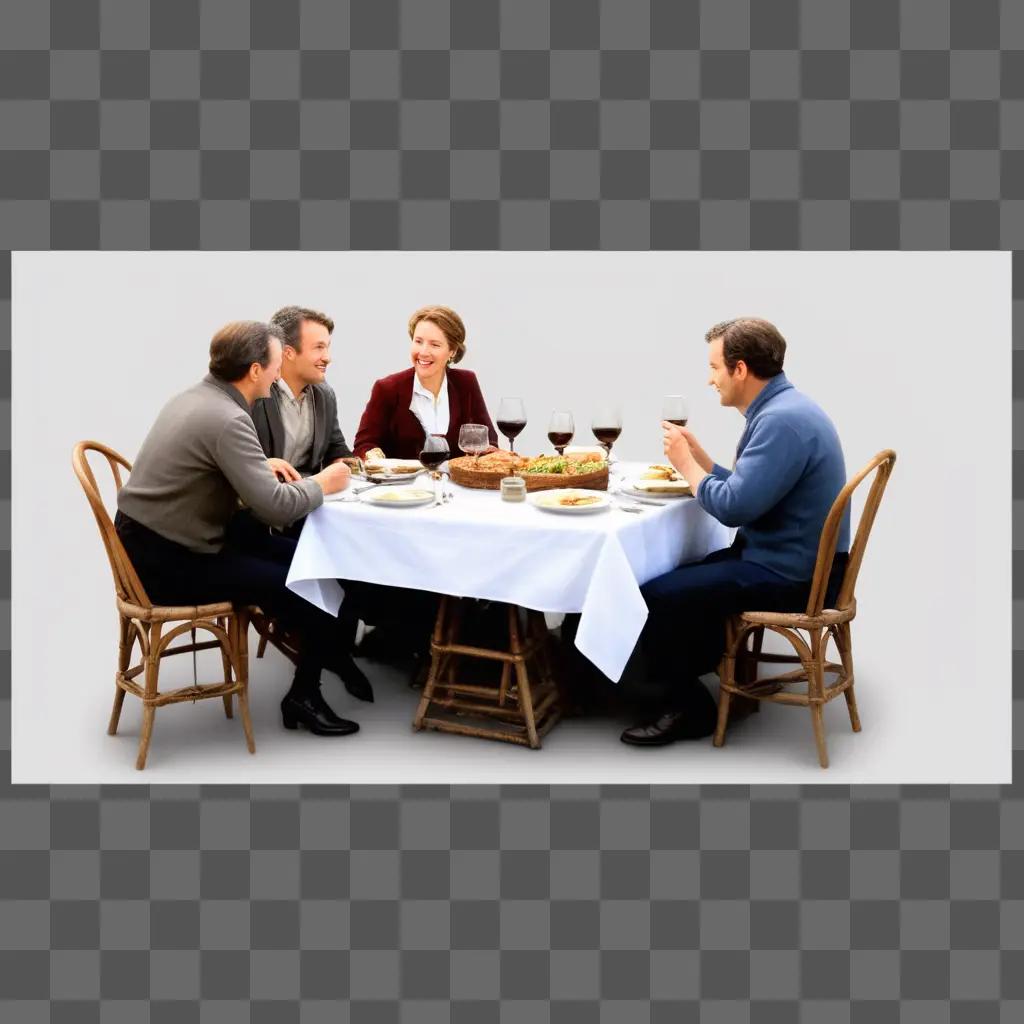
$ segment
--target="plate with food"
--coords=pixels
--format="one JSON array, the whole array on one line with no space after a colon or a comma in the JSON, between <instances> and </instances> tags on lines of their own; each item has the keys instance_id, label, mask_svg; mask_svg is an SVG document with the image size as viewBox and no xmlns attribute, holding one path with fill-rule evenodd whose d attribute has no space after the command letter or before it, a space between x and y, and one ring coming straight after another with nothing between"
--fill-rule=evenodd
<instances>
[{"instance_id":1,"label":"plate with food","mask_svg":"<svg viewBox=\"0 0 1024 1024\"><path fill-rule=\"evenodd\" d=\"M671 465L655 464L650 466L640 474L622 482L621 491L631 496L670 500L676 498L693 496L688 483Z\"/></svg>"},{"instance_id":2,"label":"plate with food","mask_svg":"<svg viewBox=\"0 0 1024 1024\"><path fill-rule=\"evenodd\" d=\"M367 480L374 482L387 483L407 483L426 471L422 463L418 460L384 458L364 461L364 468Z\"/></svg>"},{"instance_id":3,"label":"plate with food","mask_svg":"<svg viewBox=\"0 0 1024 1024\"><path fill-rule=\"evenodd\" d=\"M536 508L549 512L573 514L584 514L602 511L610 506L610 496L606 493L576 488L564 488L541 491L531 496L529 500Z\"/></svg>"},{"instance_id":4,"label":"plate with food","mask_svg":"<svg viewBox=\"0 0 1024 1024\"><path fill-rule=\"evenodd\" d=\"M360 493L359 498L362 502L376 506L385 507L420 507L434 502L434 496L432 491L420 488L408 488L380 487Z\"/></svg>"}]
</instances>

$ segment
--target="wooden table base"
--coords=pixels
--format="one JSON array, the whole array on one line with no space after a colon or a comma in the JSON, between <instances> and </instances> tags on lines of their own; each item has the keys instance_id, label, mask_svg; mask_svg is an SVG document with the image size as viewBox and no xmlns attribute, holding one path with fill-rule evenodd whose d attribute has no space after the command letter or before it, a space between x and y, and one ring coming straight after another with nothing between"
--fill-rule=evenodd
<instances>
[{"instance_id":1,"label":"wooden table base","mask_svg":"<svg viewBox=\"0 0 1024 1024\"><path fill-rule=\"evenodd\" d=\"M461 614L461 599L445 596L441 600L433 634L430 672L413 723L414 730L429 729L514 743L537 749L541 746L540 738L557 722L561 714L560 696L547 651L547 630L542 613L526 609L526 635L522 636L518 607L506 605L509 637L508 650L483 648L457 643ZM484 659L501 664L500 681L493 685L458 681L457 671L466 659Z\"/></svg>"}]
</instances>

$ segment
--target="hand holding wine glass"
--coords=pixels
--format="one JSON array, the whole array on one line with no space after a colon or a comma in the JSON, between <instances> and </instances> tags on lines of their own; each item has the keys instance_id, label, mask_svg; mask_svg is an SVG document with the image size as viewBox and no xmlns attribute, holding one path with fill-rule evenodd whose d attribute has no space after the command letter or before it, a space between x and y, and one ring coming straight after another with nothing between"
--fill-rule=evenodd
<instances>
[{"instance_id":1,"label":"hand holding wine glass","mask_svg":"<svg viewBox=\"0 0 1024 1024\"><path fill-rule=\"evenodd\" d=\"M560 456L564 455L565 448L573 439L575 429L573 417L571 412L553 412L548 426L548 438Z\"/></svg>"},{"instance_id":2,"label":"hand holding wine glass","mask_svg":"<svg viewBox=\"0 0 1024 1024\"><path fill-rule=\"evenodd\" d=\"M461 426L458 440L459 448L468 455L474 455L476 464L480 457L490 446L487 425L471 423L466 423Z\"/></svg>"},{"instance_id":3,"label":"hand holding wine glass","mask_svg":"<svg viewBox=\"0 0 1024 1024\"><path fill-rule=\"evenodd\" d=\"M498 429L510 442L510 452L514 452L514 440L526 426L527 419L525 405L522 399L517 397L502 398L499 407L496 423Z\"/></svg>"}]
</instances>

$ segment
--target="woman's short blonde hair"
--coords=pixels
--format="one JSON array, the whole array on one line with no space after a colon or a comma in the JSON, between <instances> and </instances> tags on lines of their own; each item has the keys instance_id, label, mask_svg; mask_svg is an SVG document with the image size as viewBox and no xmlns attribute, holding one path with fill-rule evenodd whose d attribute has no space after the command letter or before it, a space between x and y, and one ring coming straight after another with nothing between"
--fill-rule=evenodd
<instances>
[{"instance_id":1,"label":"woman's short blonde hair","mask_svg":"<svg viewBox=\"0 0 1024 1024\"><path fill-rule=\"evenodd\" d=\"M408 330L411 340L415 335L415 329L420 322L427 321L438 327L445 336L451 352L450 363L459 363L463 357L466 349L466 328L460 316L448 306L432 305L419 308L409 319Z\"/></svg>"}]
</instances>

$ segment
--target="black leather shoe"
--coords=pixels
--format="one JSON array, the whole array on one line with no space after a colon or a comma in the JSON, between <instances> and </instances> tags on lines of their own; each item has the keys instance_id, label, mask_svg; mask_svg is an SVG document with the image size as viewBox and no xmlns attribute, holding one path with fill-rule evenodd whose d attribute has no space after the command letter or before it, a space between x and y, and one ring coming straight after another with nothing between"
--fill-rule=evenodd
<instances>
[{"instance_id":1,"label":"black leather shoe","mask_svg":"<svg viewBox=\"0 0 1024 1024\"><path fill-rule=\"evenodd\" d=\"M317 689L306 693L294 694L290 692L284 698L281 705L284 727L288 729L296 729L300 724L315 735L328 736L345 736L359 731L358 723L341 718L333 713Z\"/></svg>"},{"instance_id":2,"label":"black leather shoe","mask_svg":"<svg viewBox=\"0 0 1024 1024\"><path fill-rule=\"evenodd\" d=\"M683 711L670 711L664 713L653 721L645 722L624 730L620 737L621 741L627 744L641 746L660 746L667 745L679 740L704 738L714 732L715 724L695 720L693 715Z\"/></svg>"},{"instance_id":3,"label":"black leather shoe","mask_svg":"<svg viewBox=\"0 0 1024 1024\"><path fill-rule=\"evenodd\" d=\"M355 663L349 653L335 655L327 668L339 676L348 692L357 699L367 702L374 702L374 695L371 683L363 672Z\"/></svg>"}]
</instances>

